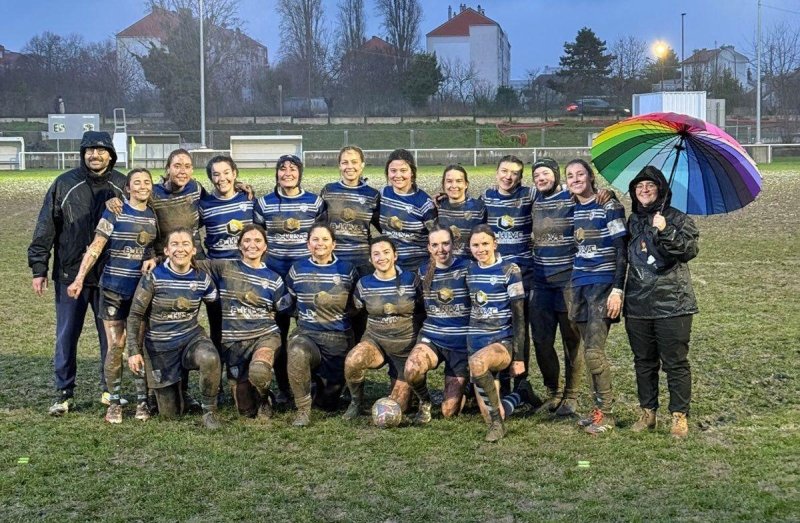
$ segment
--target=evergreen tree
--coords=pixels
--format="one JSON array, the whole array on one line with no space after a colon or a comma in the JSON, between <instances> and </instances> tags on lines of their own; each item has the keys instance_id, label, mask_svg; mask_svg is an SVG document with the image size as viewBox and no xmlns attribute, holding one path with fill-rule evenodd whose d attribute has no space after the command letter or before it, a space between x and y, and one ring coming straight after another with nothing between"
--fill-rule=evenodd
<instances>
[{"instance_id":1,"label":"evergreen tree","mask_svg":"<svg viewBox=\"0 0 800 523\"><path fill-rule=\"evenodd\" d=\"M410 65L406 71L402 79L401 91L404 97L414 106L419 108L425 106L430 96L435 95L444 79L435 54L427 53L420 53L414 55Z\"/></svg>"},{"instance_id":2,"label":"evergreen tree","mask_svg":"<svg viewBox=\"0 0 800 523\"><path fill-rule=\"evenodd\" d=\"M587 95L596 95L602 93L611 70L611 66L614 56L607 52L606 42L599 39L589 27L584 27L578 31L575 42L564 42L564 54L560 59L561 70L558 75L562 81L551 83L553 88L565 94L569 99Z\"/></svg>"}]
</instances>

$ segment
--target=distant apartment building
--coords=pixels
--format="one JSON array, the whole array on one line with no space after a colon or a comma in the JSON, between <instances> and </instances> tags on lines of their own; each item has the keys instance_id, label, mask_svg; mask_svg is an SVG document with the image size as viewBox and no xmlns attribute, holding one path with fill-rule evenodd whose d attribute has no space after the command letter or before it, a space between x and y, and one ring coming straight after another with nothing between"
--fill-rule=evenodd
<instances>
[{"instance_id":1,"label":"distant apartment building","mask_svg":"<svg viewBox=\"0 0 800 523\"><path fill-rule=\"evenodd\" d=\"M755 75L748 57L734 49L733 45L724 45L716 49L705 49L695 50L692 55L683 62L686 78L687 89L693 80L701 83L701 85L706 85L709 79L721 74L724 70L728 70L744 89L748 90L755 82Z\"/></svg>"},{"instance_id":2,"label":"distant apartment building","mask_svg":"<svg viewBox=\"0 0 800 523\"><path fill-rule=\"evenodd\" d=\"M136 58L146 56L152 46L162 48L171 26L178 22L178 13L155 7L148 15L116 34L116 49L118 63L127 63L138 84L145 81L144 72ZM237 29L214 28L230 39L232 50L223 62L227 70L236 75L241 85L243 99L248 100L252 97L252 86L257 74L268 68L268 52L266 47Z\"/></svg>"},{"instance_id":3,"label":"distant apartment building","mask_svg":"<svg viewBox=\"0 0 800 523\"><path fill-rule=\"evenodd\" d=\"M510 64L510 45L507 36L498 23L487 17L479 4L476 10L461 3L457 14L448 5L448 21L426 34L426 48L429 53L435 52L440 63L447 62L454 64L460 63L464 67L473 67L478 81L492 91L501 86L509 86Z\"/></svg>"},{"instance_id":4,"label":"distant apartment building","mask_svg":"<svg viewBox=\"0 0 800 523\"><path fill-rule=\"evenodd\" d=\"M22 55L21 53L14 52L6 49L3 45L0 45L0 70L7 70L12 69L15 65L17 61Z\"/></svg>"}]
</instances>

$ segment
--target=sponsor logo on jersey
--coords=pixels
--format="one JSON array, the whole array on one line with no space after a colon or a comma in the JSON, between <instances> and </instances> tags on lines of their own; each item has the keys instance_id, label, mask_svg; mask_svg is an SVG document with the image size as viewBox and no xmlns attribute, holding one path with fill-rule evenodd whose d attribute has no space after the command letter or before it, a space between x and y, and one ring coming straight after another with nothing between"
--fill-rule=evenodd
<instances>
[{"instance_id":1,"label":"sponsor logo on jersey","mask_svg":"<svg viewBox=\"0 0 800 523\"><path fill-rule=\"evenodd\" d=\"M508 215L504 215L498 219L498 227L504 230L508 230L514 227L515 222L514 218Z\"/></svg>"},{"instance_id":2,"label":"sponsor logo on jersey","mask_svg":"<svg viewBox=\"0 0 800 523\"><path fill-rule=\"evenodd\" d=\"M462 235L460 230L456 225L452 225L448 228L450 228L451 233L454 240L460 240Z\"/></svg>"},{"instance_id":3,"label":"sponsor logo on jersey","mask_svg":"<svg viewBox=\"0 0 800 523\"><path fill-rule=\"evenodd\" d=\"M174 308L178 311L187 311L191 310L192 305L190 300L182 296L177 298L174 302Z\"/></svg>"},{"instance_id":4,"label":"sponsor logo on jersey","mask_svg":"<svg viewBox=\"0 0 800 523\"><path fill-rule=\"evenodd\" d=\"M142 230L137 234L136 243L140 246L145 246L153 241L153 237L148 231Z\"/></svg>"},{"instance_id":5,"label":"sponsor logo on jersey","mask_svg":"<svg viewBox=\"0 0 800 523\"><path fill-rule=\"evenodd\" d=\"M438 290L437 295L437 300L441 303L446 304L452 301L454 296L453 290L449 288L443 288Z\"/></svg>"},{"instance_id":6,"label":"sponsor logo on jersey","mask_svg":"<svg viewBox=\"0 0 800 523\"><path fill-rule=\"evenodd\" d=\"M226 224L226 229L228 234L234 236L238 236L242 231L244 227L243 222L237 219L232 219Z\"/></svg>"},{"instance_id":7,"label":"sponsor logo on jersey","mask_svg":"<svg viewBox=\"0 0 800 523\"><path fill-rule=\"evenodd\" d=\"M395 216L391 216L388 221L388 225L392 228L397 231L402 231L403 227L402 225L402 221L399 217Z\"/></svg>"},{"instance_id":8,"label":"sponsor logo on jersey","mask_svg":"<svg viewBox=\"0 0 800 523\"><path fill-rule=\"evenodd\" d=\"M298 230L300 226L300 221L295 218L290 218L284 221L284 231L288 232L292 232Z\"/></svg>"},{"instance_id":9,"label":"sponsor logo on jersey","mask_svg":"<svg viewBox=\"0 0 800 523\"><path fill-rule=\"evenodd\" d=\"M390 315L397 314L397 306L393 304L389 303L387 303L383 305L383 313L387 315Z\"/></svg>"},{"instance_id":10,"label":"sponsor logo on jersey","mask_svg":"<svg viewBox=\"0 0 800 523\"><path fill-rule=\"evenodd\" d=\"M482 291L479 291L475 293L474 299L477 304L481 306L485 305L488 301L488 297L486 293Z\"/></svg>"},{"instance_id":11,"label":"sponsor logo on jersey","mask_svg":"<svg viewBox=\"0 0 800 523\"><path fill-rule=\"evenodd\" d=\"M342 212L342 219L347 222L349 222L355 219L356 217L356 211L350 208L344 208Z\"/></svg>"},{"instance_id":12,"label":"sponsor logo on jersey","mask_svg":"<svg viewBox=\"0 0 800 523\"><path fill-rule=\"evenodd\" d=\"M340 285L342 280L340 275L334 275L332 279L334 285Z\"/></svg>"},{"instance_id":13,"label":"sponsor logo on jersey","mask_svg":"<svg viewBox=\"0 0 800 523\"><path fill-rule=\"evenodd\" d=\"M585 239L585 231L582 227L575 230L574 238L579 242L583 242Z\"/></svg>"},{"instance_id":14,"label":"sponsor logo on jersey","mask_svg":"<svg viewBox=\"0 0 800 523\"><path fill-rule=\"evenodd\" d=\"M197 283L196 281L192 281L189 285L190 290L195 291L197 290Z\"/></svg>"},{"instance_id":15,"label":"sponsor logo on jersey","mask_svg":"<svg viewBox=\"0 0 800 523\"><path fill-rule=\"evenodd\" d=\"M300 205L300 209L302 212L306 212L308 210L308 206L306 204L302 204Z\"/></svg>"}]
</instances>

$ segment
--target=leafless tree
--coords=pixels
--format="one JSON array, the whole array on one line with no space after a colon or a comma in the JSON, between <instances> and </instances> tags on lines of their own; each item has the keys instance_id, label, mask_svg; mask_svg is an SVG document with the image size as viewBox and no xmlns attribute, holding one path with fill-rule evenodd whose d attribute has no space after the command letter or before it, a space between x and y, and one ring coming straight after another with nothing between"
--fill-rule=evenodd
<instances>
[{"instance_id":1,"label":"leafless tree","mask_svg":"<svg viewBox=\"0 0 800 523\"><path fill-rule=\"evenodd\" d=\"M238 0L203 0L203 13L207 26L212 28L231 29L240 28L243 22L237 17L238 9ZM150 9L159 8L169 11L178 12L185 10L190 11L195 18L199 18L199 14L200 3L196 0L147 0L147 4Z\"/></svg>"},{"instance_id":2,"label":"leafless tree","mask_svg":"<svg viewBox=\"0 0 800 523\"><path fill-rule=\"evenodd\" d=\"M404 57L411 56L419 44L419 29L422 17L422 9L419 0L375 0L376 10L382 21L382 26L387 32L387 40L398 49L399 54Z\"/></svg>"},{"instance_id":3,"label":"leafless tree","mask_svg":"<svg viewBox=\"0 0 800 523\"><path fill-rule=\"evenodd\" d=\"M365 39L366 29L366 20L364 6L364 0L340 0L337 6L338 11L337 14L338 25L337 36L337 51L340 58L349 52L361 46Z\"/></svg>"},{"instance_id":4,"label":"leafless tree","mask_svg":"<svg viewBox=\"0 0 800 523\"><path fill-rule=\"evenodd\" d=\"M280 24L281 30L285 36L282 40L281 49L283 56L283 60L294 65L301 72L295 84L309 99L313 92L322 90L326 77L328 62L328 49L326 43L326 30L324 24L324 10L321 0L278 0L277 9L281 19Z\"/></svg>"},{"instance_id":5,"label":"leafless tree","mask_svg":"<svg viewBox=\"0 0 800 523\"><path fill-rule=\"evenodd\" d=\"M475 82L478 78L478 73L473 63L466 63L459 59L446 59L441 62L442 75L445 76L440 90L443 101L451 100L466 105L473 98L475 89Z\"/></svg>"},{"instance_id":6,"label":"leafless tree","mask_svg":"<svg viewBox=\"0 0 800 523\"><path fill-rule=\"evenodd\" d=\"M647 62L647 44L642 40L634 36L630 35L616 39L610 50L614 56L612 63L612 77L628 80L639 79L644 72Z\"/></svg>"}]
</instances>

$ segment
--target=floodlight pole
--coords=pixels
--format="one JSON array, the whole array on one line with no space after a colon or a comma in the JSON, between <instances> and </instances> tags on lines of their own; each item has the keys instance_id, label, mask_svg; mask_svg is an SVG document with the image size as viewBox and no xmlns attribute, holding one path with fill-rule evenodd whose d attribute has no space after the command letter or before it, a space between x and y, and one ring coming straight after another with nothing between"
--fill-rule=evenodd
<instances>
[{"instance_id":1,"label":"floodlight pole","mask_svg":"<svg viewBox=\"0 0 800 523\"><path fill-rule=\"evenodd\" d=\"M762 143L761 134L761 89L762 85L761 80L761 52L762 48L761 27L761 9L762 1L758 0L757 29L757 75L756 98L756 143Z\"/></svg>"},{"instance_id":2,"label":"floodlight pole","mask_svg":"<svg viewBox=\"0 0 800 523\"><path fill-rule=\"evenodd\" d=\"M685 83L684 48L684 22L686 14L685 12L681 14L681 91L685 91Z\"/></svg>"},{"instance_id":3,"label":"floodlight pole","mask_svg":"<svg viewBox=\"0 0 800 523\"><path fill-rule=\"evenodd\" d=\"M204 0L199 0L200 32L200 119L201 125L200 148L205 150L206 146L206 133L205 110L205 100L204 57Z\"/></svg>"}]
</instances>

